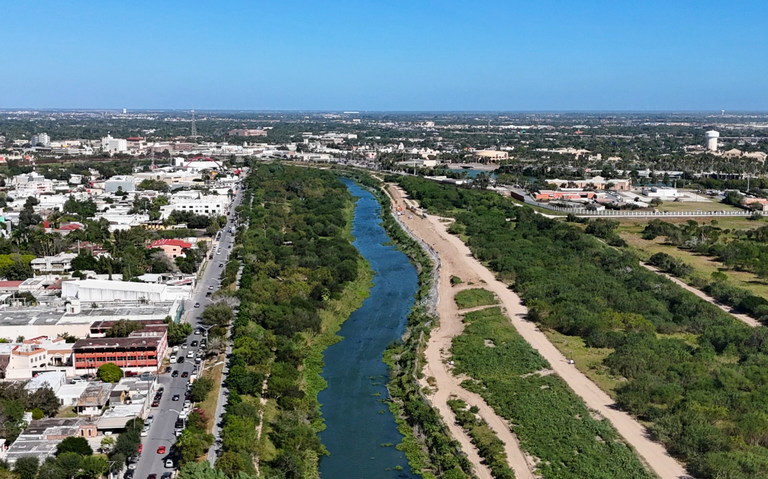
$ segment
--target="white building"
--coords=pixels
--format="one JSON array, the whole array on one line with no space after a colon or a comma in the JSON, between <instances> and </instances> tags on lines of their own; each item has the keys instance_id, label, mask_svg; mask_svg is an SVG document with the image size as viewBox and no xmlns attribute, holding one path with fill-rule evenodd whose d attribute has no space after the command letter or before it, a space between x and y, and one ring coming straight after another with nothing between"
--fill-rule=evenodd
<instances>
[{"instance_id":1,"label":"white building","mask_svg":"<svg viewBox=\"0 0 768 479\"><path fill-rule=\"evenodd\" d=\"M61 253L55 256L47 256L40 258L36 258L31 261L31 265L34 270L39 273L60 273L70 271L72 267L72 260L78 256L74 253Z\"/></svg>"},{"instance_id":2,"label":"white building","mask_svg":"<svg viewBox=\"0 0 768 479\"><path fill-rule=\"evenodd\" d=\"M31 136L30 144L34 147L40 144L45 147L51 146L51 141L49 135L46 133L40 133Z\"/></svg>"},{"instance_id":3,"label":"white building","mask_svg":"<svg viewBox=\"0 0 768 479\"><path fill-rule=\"evenodd\" d=\"M650 198L659 198L663 200L682 198L686 196L684 194L679 192L676 188L668 187L650 187L652 188L643 189L642 194Z\"/></svg>"},{"instance_id":4,"label":"white building","mask_svg":"<svg viewBox=\"0 0 768 479\"><path fill-rule=\"evenodd\" d=\"M101 139L101 147L103 151L110 153L125 153L128 151L126 139L117 139L112 137L109 135Z\"/></svg>"},{"instance_id":5,"label":"white building","mask_svg":"<svg viewBox=\"0 0 768 479\"><path fill-rule=\"evenodd\" d=\"M161 219L166 220L174 210L189 212L200 215L213 216L219 216L226 215L230 200L228 196L216 195L204 195L198 191L186 191L173 195L170 199L170 204L160 207Z\"/></svg>"},{"instance_id":6,"label":"white building","mask_svg":"<svg viewBox=\"0 0 768 479\"><path fill-rule=\"evenodd\" d=\"M136 190L136 178L132 176L114 176L109 179L105 181L105 191L108 193L113 193L118 191L127 192L132 192Z\"/></svg>"},{"instance_id":7,"label":"white building","mask_svg":"<svg viewBox=\"0 0 768 479\"><path fill-rule=\"evenodd\" d=\"M706 140L706 147L708 151L716 152L718 149L718 144L719 132L712 130L705 132Z\"/></svg>"},{"instance_id":8,"label":"white building","mask_svg":"<svg viewBox=\"0 0 768 479\"><path fill-rule=\"evenodd\" d=\"M170 302L187 299L191 296L191 286L170 287L164 284L153 284L134 282L93 280L87 279L78 281L72 280L62 282L62 298L75 298L83 302L116 301L133 301L149 303L158 302Z\"/></svg>"}]
</instances>

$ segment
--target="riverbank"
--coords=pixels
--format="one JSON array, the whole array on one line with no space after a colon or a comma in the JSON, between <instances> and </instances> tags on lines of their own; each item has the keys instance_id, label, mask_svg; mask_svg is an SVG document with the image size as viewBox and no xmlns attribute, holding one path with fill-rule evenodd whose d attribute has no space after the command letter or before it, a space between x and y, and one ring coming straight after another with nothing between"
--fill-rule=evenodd
<instances>
[{"instance_id":1,"label":"riverbank","mask_svg":"<svg viewBox=\"0 0 768 479\"><path fill-rule=\"evenodd\" d=\"M566 358L553 346L533 322L525 320L527 309L522 305L520 298L474 257L465 243L458 237L449 233L447 226L450 222L436 216L431 216L426 219L417 217L405 220L411 229L422 238L435 238L434 248L445 258L452 257L460 264L460 271L467 271L499 298L512 324L523 339L548 361L551 368L589 408L595 410L612 424L630 446L635 450L654 473L663 478L677 478L686 475L685 468L670 456L661 444L654 442L648 437L646 429L628 414L614 408L614 401L568 362ZM438 350L439 354L429 357L430 365L438 369L444 367L442 353Z\"/></svg>"}]
</instances>

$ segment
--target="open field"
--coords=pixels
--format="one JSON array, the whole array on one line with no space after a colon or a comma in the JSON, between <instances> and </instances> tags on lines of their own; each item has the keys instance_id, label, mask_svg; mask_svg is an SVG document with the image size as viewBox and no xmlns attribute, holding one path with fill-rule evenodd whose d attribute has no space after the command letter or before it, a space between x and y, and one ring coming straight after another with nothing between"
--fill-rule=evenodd
<instances>
[{"instance_id":1,"label":"open field","mask_svg":"<svg viewBox=\"0 0 768 479\"><path fill-rule=\"evenodd\" d=\"M706 201L687 201L683 202L665 201L661 205L656 208L661 211L674 211L678 212L703 211L744 211L743 209L730 205L718 202Z\"/></svg>"},{"instance_id":2,"label":"open field","mask_svg":"<svg viewBox=\"0 0 768 479\"><path fill-rule=\"evenodd\" d=\"M455 295L454 299L459 309L464 309L481 306L498 304L498 300L495 297L492 292L481 288L474 288L472 289L467 289L460 291Z\"/></svg>"},{"instance_id":3,"label":"open field","mask_svg":"<svg viewBox=\"0 0 768 479\"><path fill-rule=\"evenodd\" d=\"M762 280L752 273L744 271L737 271L729 269L712 258L685 250L678 249L675 245L664 244L664 238L660 237L652 241L641 239L640 234L641 228L634 228L636 232L625 229L620 235L627 243L635 249L641 259L646 260L655 253L663 252L681 260L694 268L697 273L709 279L712 273L719 271L725 274L730 282L736 286L747 290L758 296L768 298L768 282Z\"/></svg>"},{"instance_id":4,"label":"open field","mask_svg":"<svg viewBox=\"0 0 768 479\"><path fill-rule=\"evenodd\" d=\"M615 397L615 388L621 384L621 381L609 374L608 369L603 363L604 359L613 352L613 348L588 348L581 337L575 336L569 336L553 330L548 330L544 332L552 344L565 356L570 359L573 359L578 370L584 374L613 398Z\"/></svg>"}]
</instances>

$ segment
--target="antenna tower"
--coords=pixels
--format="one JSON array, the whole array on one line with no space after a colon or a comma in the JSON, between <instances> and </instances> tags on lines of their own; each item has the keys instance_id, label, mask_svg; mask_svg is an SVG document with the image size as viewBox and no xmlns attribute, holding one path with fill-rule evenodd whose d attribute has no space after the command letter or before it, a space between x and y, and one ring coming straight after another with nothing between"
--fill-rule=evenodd
<instances>
[{"instance_id":1,"label":"antenna tower","mask_svg":"<svg viewBox=\"0 0 768 479\"><path fill-rule=\"evenodd\" d=\"M192 119L191 128L191 135L192 137L196 137L197 135L195 121L194 110L191 110Z\"/></svg>"}]
</instances>

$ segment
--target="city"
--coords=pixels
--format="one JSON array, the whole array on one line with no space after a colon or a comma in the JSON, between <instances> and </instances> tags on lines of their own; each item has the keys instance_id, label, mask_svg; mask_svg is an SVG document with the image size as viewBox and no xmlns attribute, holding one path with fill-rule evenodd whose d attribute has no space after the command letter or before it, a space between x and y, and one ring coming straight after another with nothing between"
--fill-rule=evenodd
<instances>
[{"instance_id":1,"label":"city","mask_svg":"<svg viewBox=\"0 0 768 479\"><path fill-rule=\"evenodd\" d=\"M768 91L765 87L766 2L498 2L245 2L63 3L46 0L3 5L0 104L0 479L768 479Z\"/></svg>"}]
</instances>

